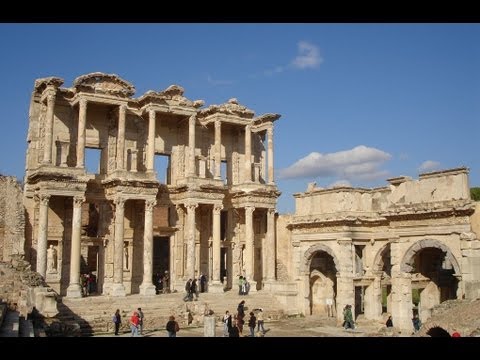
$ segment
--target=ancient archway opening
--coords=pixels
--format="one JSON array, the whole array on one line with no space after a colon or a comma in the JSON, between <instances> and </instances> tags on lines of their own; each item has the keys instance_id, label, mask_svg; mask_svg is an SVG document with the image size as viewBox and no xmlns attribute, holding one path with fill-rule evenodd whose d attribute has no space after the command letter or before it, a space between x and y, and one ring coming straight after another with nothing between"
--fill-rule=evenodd
<instances>
[{"instance_id":1,"label":"ancient archway opening","mask_svg":"<svg viewBox=\"0 0 480 360\"><path fill-rule=\"evenodd\" d=\"M378 265L377 270L379 270L381 275L380 275L382 294L381 298L382 306L382 313L391 313L391 288L392 290L391 281L391 248L389 243L381 250L380 259Z\"/></svg>"},{"instance_id":2,"label":"ancient archway opening","mask_svg":"<svg viewBox=\"0 0 480 360\"><path fill-rule=\"evenodd\" d=\"M454 275L455 271L446 253L438 248L423 248L414 255L412 270L412 300L414 313L418 313L422 321L426 321L430 317L432 308L440 303L449 299L455 299L458 286L458 280Z\"/></svg>"},{"instance_id":3,"label":"ancient archway opening","mask_svg":"<svg viewBox=\"0 0 480 360\"><path fill-rule=\"evenodd\" d=\"M310 314L314 315L335 316L335 303L337 287L336 280L336 276L337 270L332 256L324 251L317 251L311 259L309 276L310 280Z\"/></svg>"}]
</instances>

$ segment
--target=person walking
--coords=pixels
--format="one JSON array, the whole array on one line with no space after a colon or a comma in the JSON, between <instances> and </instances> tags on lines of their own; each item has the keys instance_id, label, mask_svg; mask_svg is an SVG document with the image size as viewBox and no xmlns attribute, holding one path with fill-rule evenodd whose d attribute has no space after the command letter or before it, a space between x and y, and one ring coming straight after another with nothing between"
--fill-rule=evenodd
<instances>
[{"instance_id":1,"label":"person walking","mask_svg":"<svg viewBox=\"0 0 480 360\"><path fill-rule=\"evenodd\" d=\"M115 332L114 333L115 335L119 335L119 330L121 323L121 318L120 311L121 310L117 309L113 317L113 320L115 328Z\"/></svg>"},{"instance_id":2,"label":"person walking","mask_svg":"<svg viewBox=\"0 0 480 360\"><path fill-rule=\"evenodd\" d=\"M412 320L412 321L414 328L414 332L418 332L420 329L421 325L421 321L418 315L419 314L415 314Z\"/></svg>"},{"instance_id":3,"label":"person walking","mask_svg":"<svg viewBox=\"0 0 480 360\"><path fill-rule=\"evenodd\" d=\"M193 299L193 294L191 294L191 287L192 279L188 279L188 280L185 285L185 289L186 293L185 297L182 299L185 301L192 301Z\"/></svg>"},{"instance_id":4,"label":"person walking","mask_svg":"<svg viewBox=\"0 0 480 360\"><path fill-rule=\"evenodd\" d=\"M175 321L175 317L173 315L169 317L169 320L166 325L166 329L168 333L168 337L176 337L176 333L180 330L178 322Z\"/></svg>"},{"instance_id":5,"label":"person walking","mask_svg":"<svg viewBox=\"0 0 480 360\"><path fill-rule=\"evenodd\" d=\"M195 295L195 299L197 302L198 298L198 292L197 283L197 279L193 279L191 283L190 291L191 293L191 297L193 301L193 295Z\"/></svg>"},{"instance_id":6,"label":"person walking","mask_svg":"<svg viewBox=\"0 0 480 360\"><path fill-rule=\"evenodd\" d=\"M228 310L227 310L223 318L224 330L224 337L228 337L229 335L229 321L231 327L231 316Z\"/></svg>"},{"instance_id":7,"label":"person walking","mask_svg":"<svg viewBox=\"0 0 480 360\"><path fill-rule=\"evenodd\" d=\"M257 331L260 331L260 327L262 329L262 333L265 334L264 323L263 313L263 309L261 307L259 310L258 308L257 318L257 322L258 326Z\"/></svg>"},{"instance_id":8,"label":"person walking","mask_svg":"<svg viewBox=\"0 0 480 360\"><path fill-rule=\"evenodd\" d=\"M138 328L139 324L139 318L137 310L136 312L135 310L130 318L130 319L131 337L139 336Z\"/></svg>"},{"instance_id":9,"label":"person walking","mask_svg":"<svg viewBox=\"0 0 480 360\"><path fill-rule=\"evenodd\" d=\"M136 310L138 311L139 323L138 328L140 336L141 335L143 335L143 329L144 317L144 313L143 313L141 308L140 307Z\"/></svg>"},{"instance_id":10,"label":"person walking","mask_svg":"<svg viewBox=\"0 0 480 360\"><path fill-rule=\"evenodd\" d=\"M254 312L250 312L249 314L250 316L249 320L248 325L250 329L250 335L251 337L255 337L255 336L256 318Z\"/></svg>"}]
</instances>

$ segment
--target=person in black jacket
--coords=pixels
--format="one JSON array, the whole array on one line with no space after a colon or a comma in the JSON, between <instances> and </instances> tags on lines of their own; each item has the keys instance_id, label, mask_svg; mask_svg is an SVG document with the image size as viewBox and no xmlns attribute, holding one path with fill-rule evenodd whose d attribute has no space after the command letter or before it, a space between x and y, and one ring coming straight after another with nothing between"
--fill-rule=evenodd
<instances>
[{"instance_id":1,"label":"person in black jacket","mask_svg":"<svg viewBox=\"0 0 480 360\"><path fill-rule=\"evenodd\" d=\"M250 317L249 320L248 325L250 329L250 335L251 337L255 337L255 336L256 318L254 313L252 312L249 313Z\"/></svg>"},{"instance_id":2,"label":"person in black jacket","mask_svg":"<svg viewBox=\"0 0 480 360\"><path fill-rule=\"evenodd\" d=\"M176 337L176 334L179 330L179 326L177 322L176 323L175 318L173 315L169 317L169 320L166 325L166 329L169 337Z\"/></svg>"},{"instance_id":3,"label":"person in black jacket","mask_svg":"<svg viewBox=\"0 0 480 360\"><path fill-rule=\"evenodd\" d=\"M121 318L120 311L121 310L117 309L113 317L113 321L115 326L115 335L119 335L119 330L121 323Z\"/></svg>"}]
</instances>

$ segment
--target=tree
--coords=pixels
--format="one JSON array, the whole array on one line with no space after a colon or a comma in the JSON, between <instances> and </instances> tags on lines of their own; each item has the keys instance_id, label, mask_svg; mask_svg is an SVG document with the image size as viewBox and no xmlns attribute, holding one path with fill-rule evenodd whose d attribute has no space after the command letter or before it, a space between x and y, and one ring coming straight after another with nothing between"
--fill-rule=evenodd
<instances>
[{"instance_id":1,"label":"tree","mask_svg":"<svg viewBox=\"0 0 480 360\"><path fill-rule=\"evenodd\" d=\"M473 187L470 189L471 199L475 201L480 201L480 187Z\"/></svg>"}]
</instances>

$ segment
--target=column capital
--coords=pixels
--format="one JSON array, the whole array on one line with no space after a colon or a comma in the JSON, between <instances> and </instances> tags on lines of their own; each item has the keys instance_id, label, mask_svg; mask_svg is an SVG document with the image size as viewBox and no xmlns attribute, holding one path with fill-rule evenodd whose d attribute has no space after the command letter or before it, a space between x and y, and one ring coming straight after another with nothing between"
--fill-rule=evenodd
<instances>
[{"instance_id":1,"label":"column capital","mask_svg":"<svg viewBox=\"0 0 480 360\"><path fill-rule=\"evenodd\" d=\"M245 131L251 131L251 125L249 124L248 123L245 127Z\"/></svg>"},{"instance_id":2,"label":"column capital","mask_svg":"<svg viewBox=\"0 0 480 360\"><path fill-rule=\"evenodd\" d=\"M82 205L85 201L85 196L81 195L83 196L75 196L73 197L74 207L81 207Z\"/></svg>"},{"instance_id":3,"label":"column capital","mask_svg":"<svg viewBox=\"0 0 480 360\"><path fill-rule=\"evenodd\" d=\"M200 205L197 203L192 202L190 203L186 203L185 206L189 212L191 211L195 211L195 209Z\"/></svg>"},{"instance_id":4,"label":"column capital","mask_svg":"<svg viewBox=\"0 0 480 360\"><path fill-rule=\"evenodd\" d=\"M268 208L267 211L269 215L274 215L276 211L276 209L274 208Z\"/></svg>"},{"instance_id":5,"label":"column capital","mask_svg":"<svg viewBox=\"0 0 480 360\"><path fill-rule=\"evenodd\" d=\"M49 194L37 194L35 197L38 202L43 205L48 205L51 195Z\"/></svg>"},{"instance_id":6,"label":"column capital","mask_svg":"<svg viewBox=\"0 0 480 360\"><path fill-rule=\"evenodd\" d=\"M121 197L116 197L113 201L116 207L120 207L123 208L125 204L126 200L125 198Z\"/></svg>"},{"instance_id":7,"label":"column capital","mask_svg":"<svg viewBox=\"0 0 480 360\"><path fill-rule=\"evenodd\" d=\"M120 106L119 104L119 112L121 112L125 113L126 112L127 106L125 104L121 104Z\"/></svg>"},{"instance_id":8,"label":"column capital","mask_svg":"<svg viewBox=\"0 0 480 360\"><path fill-rule=\"evenodd\" d=\"M223 204L214 204L213 209L213 213L215 214L219 214L223 208Z\"/></svg>"},{"instance_id":9,"label":"column capital","mask_svg":"<svg viewBox=\"0 0 480 360\"><path fill-rule=\"evenodd\" d=\"M156 110L152 109L150 109L148 110L149 116L150 118L154 118L156 115Z\"/></svg>"},{"instance_id":10,"label":"column capital","mask_svg":"<svg viewBox=\"0 0 480 360\"><path fill-rule=\"evenodd\" d=\"M267 128L267 134L269 137L273 135L273 123L271 123Z\"/></svg>"},{"instance_id":11,"label":"column capital","mask_svg":"<svg viewBox=\"0 0 480 360\"><path fill-rule=\"evenodd\" d=\"M196 114L194 114L190 116L189 119L189 123L192 124L192 123L195 124L196 120Z\"/></svg>"},{"instance_id":12,"label":"column capital","mask_svg":"<svg viewBox=\"0 0 480 360\"><path fill-rule=\"evenodd\" d=\"M221 127L221 122L218 118L216 121L215 119L214 125L215 123L215 128L218 129L222 128Z\"/></svg>"},{"instance_id":13,"label":"column capital","mask_svg":"<svg viewBox=\"0 0 480 360\"><path fill-rule=\"evenodd\" d=\"M56 90L52 89L53 90L49 90L46 96L47 102L47 106L48 106L54 102L56 98Z\"/></svg>"},{"instance_id":14,"label":"column capital","mask_svg":"<svg viewBox=\"0 0 480 360\"><path fill-rule=\"evenodd\" d=\"M252 215L255 209L255 207L253 206L245 206L245 210L246 214L249 213L247 214Z\"/></svg>"},{"instance_id":15,"label":"column capital","mask_svg":"<svg viewBox=\"0 0 480 360\"><path fill-rule=\"evenodd\" d=\"M155 199L148 199L146 200L145 201L145 211L153 211L153 209L155 206L157 202L157 200Z\"/></svg>"}]
</instances>

